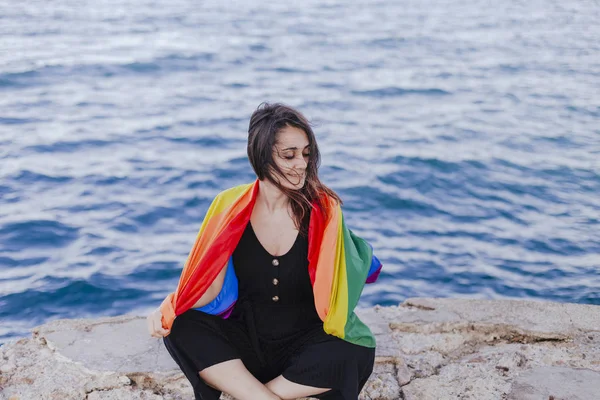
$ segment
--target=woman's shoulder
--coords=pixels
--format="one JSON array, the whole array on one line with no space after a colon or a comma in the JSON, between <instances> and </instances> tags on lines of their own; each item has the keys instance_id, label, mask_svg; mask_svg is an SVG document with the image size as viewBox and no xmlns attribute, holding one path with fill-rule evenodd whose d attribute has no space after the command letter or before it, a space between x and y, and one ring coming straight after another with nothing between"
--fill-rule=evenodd
<instances>
[{"instance_id":1,"label":"woman's shoulder","mask_svg":"<svg viewBox=\"0 0 600 400\"><path fill-rule=\"evenodd\" d=\"M237 198L248 190L255 183L253 182L251 183L243 184L231 187L223 190L216 195L214 201L233 199Z\"/></svg>"}]
</instances>

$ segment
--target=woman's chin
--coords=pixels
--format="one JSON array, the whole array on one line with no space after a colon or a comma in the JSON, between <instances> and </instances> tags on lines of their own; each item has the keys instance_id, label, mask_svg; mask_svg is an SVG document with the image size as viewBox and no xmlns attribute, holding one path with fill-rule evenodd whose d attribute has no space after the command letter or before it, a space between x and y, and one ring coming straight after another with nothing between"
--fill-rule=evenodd
<instances>
[{"instance_id":1,"label":"woman's chin","mask_svg":"<svg viewBox=\"0 0 600 400\"><path fill-rule=\"evenodd\" d=\"M290 189L295 190L299 190L303 188L305 184L305 180L303 177L298 183L298 179L295 177L289 177L290 181L286 181L284 182L284 186Z\"/></svg>"}]
</instances>

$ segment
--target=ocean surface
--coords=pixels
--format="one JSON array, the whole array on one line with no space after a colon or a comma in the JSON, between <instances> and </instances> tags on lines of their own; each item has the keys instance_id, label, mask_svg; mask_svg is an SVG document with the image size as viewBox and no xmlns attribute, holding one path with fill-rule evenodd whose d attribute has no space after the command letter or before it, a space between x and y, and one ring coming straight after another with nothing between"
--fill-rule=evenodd
<instances>
[{"instance_id":1,"label":"ocean surface","mask_svg":"<svg viewBox=\"0 0 600 400\"><path fill-rule=\"evenodd\" d=\"M392 305L414 296L491 299L516 298L600 305L600 3L596 1L376 1L308 0L299 5L248 0L238 2L141 0L0 2L0 343L30 335L30 328L58 318L88 318L126 314L147 315L173 289L210 201L220 190L255 179L245 153L248 120L254 109L263 101L288 103L312 119L323 158L320 177L342 196L348 226L371 242L385 267L379 281L364 290L360 306Z\"/></svg>"}]
</instances>

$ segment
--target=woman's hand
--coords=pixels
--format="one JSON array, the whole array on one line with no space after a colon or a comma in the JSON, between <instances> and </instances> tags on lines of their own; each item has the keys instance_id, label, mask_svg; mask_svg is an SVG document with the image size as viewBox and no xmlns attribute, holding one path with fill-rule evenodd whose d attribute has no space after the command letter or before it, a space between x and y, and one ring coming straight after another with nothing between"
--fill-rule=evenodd
<instances>
[{"instance_id":1,"label":"woman's hand","mask_svg":"<svg viewBox=\"0 0 600 400\"><path fill-rule=\"evenodd\" d=\"M167 330L162 327L162 315L159 308L155 309L147 318L147 325L149 334L153 337L160 338L166 336L170 333L170 330Z\"/></svg>"}]
</instances>

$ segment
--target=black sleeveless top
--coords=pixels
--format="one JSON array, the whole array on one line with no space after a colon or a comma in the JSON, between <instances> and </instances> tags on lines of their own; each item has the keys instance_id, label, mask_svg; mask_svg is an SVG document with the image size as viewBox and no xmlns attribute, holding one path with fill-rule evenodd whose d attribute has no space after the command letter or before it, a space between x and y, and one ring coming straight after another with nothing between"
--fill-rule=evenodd
<instances>
[{"instance_id":1,"label":"black sleeveless top","mask_svg":"<svg viewBox=\"0 0 600 400\"><path fill-rule=\"evenodd\" d=\"M278 340L304 334L312 330L322 330L322 323L316 311L313 291L308 272L308 238L299 233L292 247L285 255L273 256L262 246L249 222L233 254L233 261L239 284L238 301L242 306L234 308L231 318L237 319L250 309L257 336L264 340Z\"/></svg>"}]
</instances>

